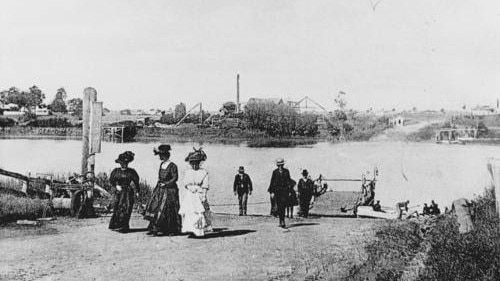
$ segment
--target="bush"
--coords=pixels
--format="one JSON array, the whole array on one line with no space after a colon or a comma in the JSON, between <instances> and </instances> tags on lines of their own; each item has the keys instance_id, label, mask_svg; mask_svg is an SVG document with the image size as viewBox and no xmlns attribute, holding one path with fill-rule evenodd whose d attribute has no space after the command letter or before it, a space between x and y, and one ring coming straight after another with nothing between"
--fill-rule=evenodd
<instances>
[{"instance_id":1,"label":"bush","mask_svg":"<svg viewBox=\"0 0 500 281\"><path fill-rule=\"evenodd\" d=\"M4 223L21 219L35 219L43 216L44 211L48 210L48 200L32 199L24 197L19 197L9 194L0 194L0 223Z\"/></svg>"},{"instance_id":2,"label":"bush","mask_svg":"<svg viewBox=\"0 0 500 281\"><path fill-rule=\"evenodd\" d=\"M13 119L5 117L0 117L0 127L4 128L5 127L11 127L15 125L16 121Z\"/></svg>"},{"instance_id":3,"label":"bush","mask_svg":"<svg viewBox=\"0 0 500 281\"><path fill-rule=\"evenodd\" d=\"M66 118L62 117L50 117L48 118L39 118L30 122L28 125L30 126L37 127L54 127L61 128L72 127L72 125L70 121Z\"/></svg>"},{"instance_id":4,"label":"bush","mask_svg":"<svg viewBox=\"0 0 500 281\"><path fill-rule=\"evenodd\" d=\"M316 115L309 114L301 115L297 113L294 109L287 105L283 104L278 104L268 101L270 102L256 102L248 103L245 107L244 118L247 123L249 129L255 129L267 132L270 136L279 137L295 135L306 136L315 136L318 132L318 127L316 123L317 119Z\"/></svg>"},{"instance_id":5,"label":"bush","mask_svg":"<svg viewBox=\"0 0 500 281\"><path fill-rule=\"evenodd\" d=\"M500 242L499 219L496 213L495 206L495 199L493 189L487 189L484 195L477 197L475 201L474 208L475 212L474 221L475 230L466 234L459 234L457 222L452 216L441 220L436 226L431 233L429 239L431 243L431 249L425 262L426 267L423 274L418 278L421 280L500 280Z\"/></svg>"}]
</instances>

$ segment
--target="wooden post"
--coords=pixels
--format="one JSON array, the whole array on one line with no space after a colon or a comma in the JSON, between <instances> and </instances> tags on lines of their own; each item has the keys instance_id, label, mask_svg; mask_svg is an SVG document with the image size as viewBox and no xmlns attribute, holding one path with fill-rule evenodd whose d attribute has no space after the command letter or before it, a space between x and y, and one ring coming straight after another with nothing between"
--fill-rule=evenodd
<instances>
[{"instance_id":1,"label":"wooden post","mask_svg":"<svg viewBox=\"0 0 500 281\"><path fill-rule=\"evenodd\" d=\"M88 171L88 159L90 151L89 143L90 127L90 123L91 103L96 101L97 97L97 93L95 89L90 87L84 88L83 99L83 109L82 114L83 112L82 135L82 143L83 141L82 151L81 173L84 174Z\"/></svg>"},{"instance_id":2,"label":"wooden post","mask_svg":"<svg viewBox=\"0 0 500 281\"><path fill-rule=\"evenodd\" d=\"M488 172L489 170L491 177L492 175L493 184L495 189L495 193L496 211L500 218L500 159L496 159L492 158L489 160L488 167ZM500 224L499 227L500 229Z\"/></svg>"}]
</instances>

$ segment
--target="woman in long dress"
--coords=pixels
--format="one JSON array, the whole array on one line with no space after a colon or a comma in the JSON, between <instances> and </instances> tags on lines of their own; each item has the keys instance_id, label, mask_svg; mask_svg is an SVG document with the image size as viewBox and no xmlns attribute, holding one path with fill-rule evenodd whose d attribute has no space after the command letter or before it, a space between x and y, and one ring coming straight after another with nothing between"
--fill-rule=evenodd
<instances>
[{"instance_id":1,"label":"woman in long dress","mask_svg":"<svg viewBox=\"0 0 500 281\"><path fill-rule=\"evenodd\" d=\"M185 172L184 181L185 192L181 204L179 213L182 217L182 232L187 233L191 233L197 236L204 236L206 232L212 231L212 215L207 198L207 193L209 189L209 185L208 172L200 167L202 161L206 161L206 154L200 149L190 153L186 158L186 160L192 167Z\"/></svg>"},{"instance_id":2,"label":"woman in long dress","mask_svg":"<svg viewBox=\"0 0 500 281\"><path fill-rule=\"evenodd\" d=\"M134 202L134 194L138 195L139 191L139 177L137 173L134 169L128 167L128 164L134 160L134 152L127 151L119 155L115 162L120 164L120 168L116 168L111 172L110 179L111 185L115 187L116 191L114 195L113 212L108 229L121 232L125 232L129 230L129 224ZM131 185L133 182L134 188Z\"/></svg>"},{"instance_id":3,"label":"woman in long dress","mask_svg":"<svg viewBox=\"0 0 500 281\"><path fill-rule=\"evenodd\" d=\"M148 227L148 234L157 236L159 232L165 235L172 235L180 233L181 229L181 219L179 213L179 193L177 184L178 176L178 172L177 165L170 161L170 145L161 145L156 149L154 151L155 155L159 155L161 162L159 170L159 177L158 182L146 207L144 219L151 221Z\"/></svg>"}]
</instances>

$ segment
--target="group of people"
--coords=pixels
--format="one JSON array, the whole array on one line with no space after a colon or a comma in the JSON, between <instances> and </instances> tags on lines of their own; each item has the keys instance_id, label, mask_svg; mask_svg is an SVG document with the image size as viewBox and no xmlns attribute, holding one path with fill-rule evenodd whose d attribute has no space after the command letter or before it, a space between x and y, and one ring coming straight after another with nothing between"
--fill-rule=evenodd
<instances>
[{"instance_id":1,"label":"group of people","mask_svg":"<svg viewBox=\"0 0 500 281\"><path fill-rule=\"evenodd\" d=\"M186 190L181 202L179 195L179 188L177 183L179 178L177 165L170 160L171 145L163 144L153 150L153 153L159 157L160 162L158 174L158 181L142 213L145 220L149 221L147 234L155 236L164 235L174 235L182 233L189 233L195 236L204 236L206 232L212 231L212 213L207 198L209 187L208 172L200 166L208 157L202 149L195 149L186 156L185 161L190 164L190 168L185 172L181 187ZM303 170L302 177L297 184L298 198L294 189L296 182L291 179L289 170L284 167L284 159L280 158L276 162L277 167L273 172L268 190L271 201L271 214L279 218L279 226L285 228L285 213L288 208L290 217L293 217L293 206L300 205L299 216L308 217L310 200L315 193L315 184L310 178L307 170ZM130 227L129 223L133 208L135 197L139 196L140 189L138 173L128 165L134 160L134 153L130 151L125 151L114 161L121 166L114 169L110 175L110 182L115 189L113 204L113 213L109 225L109 229L120 232L128 232ZM245 173L245 168L241 165L234 179L233 190L239 201L239 214L243 216L247 215L247 206L248 196L252 194L253 188L250 176Z\"/></svg>"},{"instance_id":2,"label":"group of people","mask_svg":"<svg viewBox=\"0 0 500 281\"><path fill-rule=\"evenodd\" d=\"M437 215L441 214L441 210L439 209L438 204L436 204L434 200L431 200L431 203L429 207L426 202L425 204L424 202L424 206L422 211L422 215Z\"/></svg>"},{"instance_id":3,"label":"group of people","mask_svg":"<svg viewBox=\"0 0 500 281\"><path fill-rule=\"evenodd\" d=\"M418 211L413 211L409 212L409 208L408 206L410 202L409 200L405 200L407 201L396 203L396 207L398 214L398 219L402 219L402 218L404 214L406 218L414 217L413 216L417 217L422 216L432 216L441 214L441 212L439 208L437 202L436 204L434 200L431 200L431 205L429 206L425 202L423 208L422 213L418 213Z\"/></svg>"},{"instance_id":4,"label":"group of people","mask_svg":"<svg viewBox=\"0 0 500 281\"><path fill-rule=\"evenodd\" d=\"M192 166L185 173L182 187L187 191L181 203L179 199L178 178L178 166L170 160L171 145L163 144L153 150L154 154L159 156L160 164L157 183L143 213L144 219L149 221L147 234L155 236L162 235L174 235L182 233L190 233L195 236L204 236L206 232L212 231L212 216L207 198L207 193L209 189L209 181L207 171L201 168L201 163L208 158L202 149L191 151L184 160ZM110 176L110 182L116 189L113 207L113 214L110 221L109 229L120 232L128 232L134 201L134 195L139 196L139 177L136 171L128 166L134 159L134 152L126 151L118 156L115 162L121 165L113 170Z\"/></svg>"}]
</instances>

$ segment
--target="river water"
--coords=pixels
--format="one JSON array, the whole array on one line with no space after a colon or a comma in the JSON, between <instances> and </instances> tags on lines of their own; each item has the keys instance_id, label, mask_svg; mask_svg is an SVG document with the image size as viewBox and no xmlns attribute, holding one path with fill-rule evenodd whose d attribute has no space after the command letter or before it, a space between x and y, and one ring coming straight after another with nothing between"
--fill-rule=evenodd
<instances>
[{"instance_id":1,"label":"river water","mask_svg":"<svg viewBox=\"0 0 500 281\"><path fill-rule=\"evenodd\" d=\"M412 205L422 204L433 199L442 207L450 205L453 200L462 197L471 198L475 194L480 194L490 182L486 167L488 158L500 155L500 146L440 145L429 143L380 142L336 143L320 143L315 145L291 148L249 148L245 144L233 145L206 143L202 145L209 158L202 166L209 171L210 179L209 200L216 212L238 213L238 206L216 206L238 203L232 192L232 183L239 165L245 166L254 183L254 193L249 199L249 203L268 202L267 190L272 171L275 167L274 160L278 157L284 157L293 179L299 180L302 169L308 169L315 179L320 173L326 178L359 178L369 170L372 175L374 167L378 167L379 174L376 192L377 199L385 206L393 206L397 201L409 199ZM80 170L81 141L71 140L35 139L0 139L0 168L27 174L45 173L66 174ZM96 172L109 172L117 165L114 161L119 153L128 150L135 152L135 161L130 164L142 178L154 185L156 181L159 163L158 158L153 155L153 149L160 142L142 143L115 143L103 142L102 151L96 158ZM199 143L172 143L172 160L179 165L180 180L188 166L184 159L193 146L200 147ZM359 190L360 183L333 182L328 185L334 190ZM267 214L270 209L267 204L249 205L249 213Z\"/></svg>"}]
</instances>

